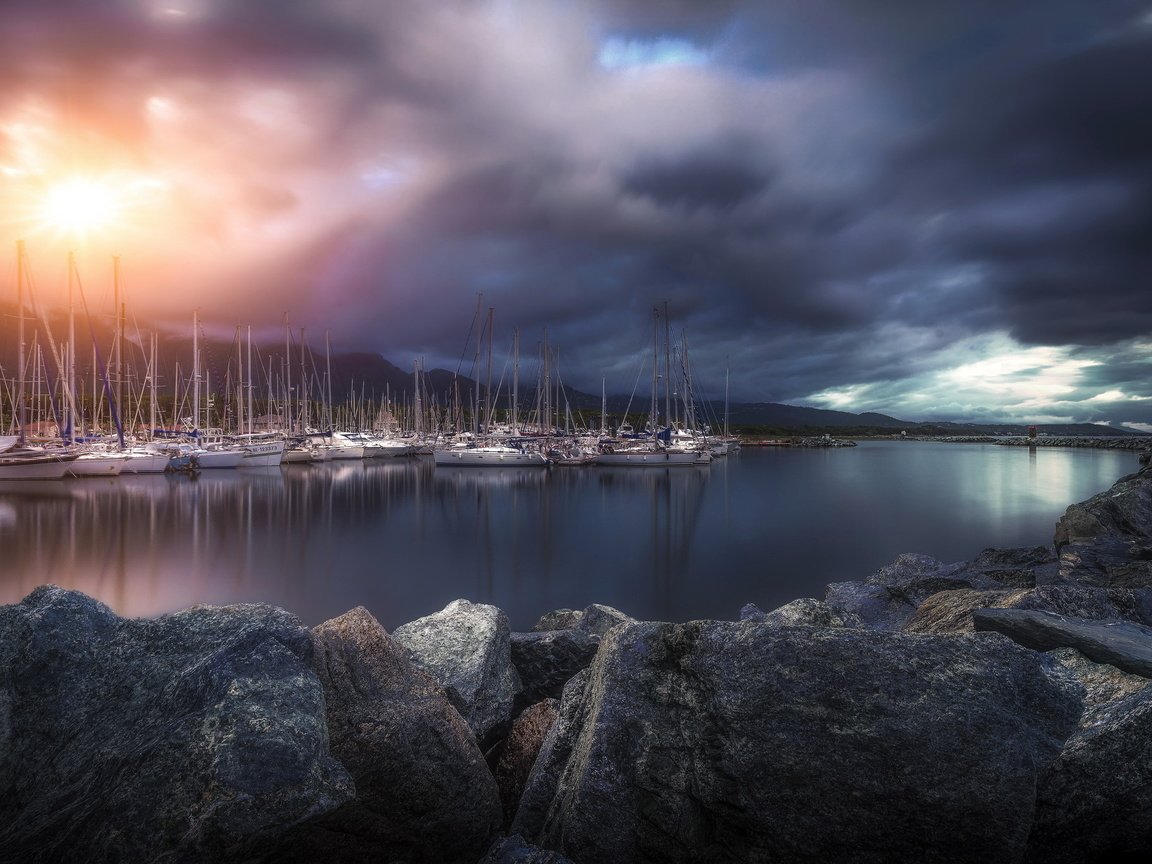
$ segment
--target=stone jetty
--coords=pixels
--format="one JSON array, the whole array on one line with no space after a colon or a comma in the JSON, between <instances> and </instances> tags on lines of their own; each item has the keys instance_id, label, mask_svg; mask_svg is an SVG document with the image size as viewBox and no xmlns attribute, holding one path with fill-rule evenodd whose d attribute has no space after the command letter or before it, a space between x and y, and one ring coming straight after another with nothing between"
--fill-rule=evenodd
<instances>
[{"instance_id":1,"label":"stone jetty","mask_svg":"<svg viewBox=\"0 0 1152 864\"><path fill-rule=\"evenodd\" d=\"M1152 472L1125 477L1102 494L1066 509L1050 547L986 550L971 561L946 563L912 552L870 575L766 612L748 604L729 621L641 622L607 606L549 612L527 633L513 633L499 608L462 600L389 633L362 607L310 629L289 613L270 606L197 607L152 619L124 619L90 597L46 584L0 612L0 862L322 862L439 862L443 864L618 864L622 862L1075 862L1147 860L1152 844L1152 482Z\"/></svg>"},{"instance_id":2,"label":"stone jetty","mask_svg":"<svg viewBox=\"0 0 1152 864\"><path fill-rule=\"evenodd\" d=\"M903 440L931 441L945 443L988 443L1003 446L1032 447L1056 447L1102 449L1119 449L1141 451L1152 451L1152 437L1142 436L1060 436L1042 435L1033 437L1014 435L954 435L950 436L904 436Z\"/></svg>"}]
</instances>

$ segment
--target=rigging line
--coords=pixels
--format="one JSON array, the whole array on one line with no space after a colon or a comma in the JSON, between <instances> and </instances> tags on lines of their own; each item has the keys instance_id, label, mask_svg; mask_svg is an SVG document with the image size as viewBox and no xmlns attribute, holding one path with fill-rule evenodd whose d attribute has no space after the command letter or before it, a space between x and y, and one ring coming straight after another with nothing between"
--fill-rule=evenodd
<instances>
[{"instance_id":1,"label":"rigging line","mask_svg":"<svg viewBox=\"0 0 1152 864\"><path fill-rule=\"evenodd\" d=\"M86 319L89 324L89 332L91 336L94 352L102 382L105 397L108 402L113 420L117 433L119 448L124 449L124 432L119 407L116 403L109 378L107 366L100 352L95 331L91 324L91 317L81 279L77 272L76 277L76 283Z\"/></svg>"},{"instance_id":2,"label":"rigging line","mask_svg":"<svg viewBox=\"0 0 1152 864\"><path fill-rule=\"evenodd\" d=\"M42 312L36 299L30 266L26 258L23 263L25 268L25 280L30 307L40 327L44 332L57 368L58 384L63 382L65 375L65 364L60 354L60 350L50 329L47 325L47 318ZM47 387L47 393L52 413L57 422L59 428L63 431L62 419L55 396L55 387ZM71 409L74 413L74 404L71 394L66 394ZM47 369L45 365L45 374L47 379Z\"/></svg>"},{"instance_id":3,"label":"rigging line","mask_svg":"<svg viewBox=\"0 0 1152 864\"><path fill-rule=\"evenodd\" d=\"M461 370L464 357L471 342L472 333L475 329L476 323L480 314L483 296L483 292L478 292L477 307L473 318L460 356L455 374L458 378Z\"/></svg>"}]
</instances>

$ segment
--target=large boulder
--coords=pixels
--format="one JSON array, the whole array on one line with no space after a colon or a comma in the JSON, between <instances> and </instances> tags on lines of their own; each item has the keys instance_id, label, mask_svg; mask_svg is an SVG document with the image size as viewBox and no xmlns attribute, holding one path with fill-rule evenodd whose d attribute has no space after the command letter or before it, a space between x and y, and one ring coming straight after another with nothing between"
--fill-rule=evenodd
<instances>
[{"instance_id":1,"label":"large boulder","mask_svg":"<svg viewBox=\"0 0 1152 864\"><path fill-rule=\"evenodd\" d=\"M1061 580L1106 587L1152 588L1152 474L1144 468L1140 473L1123 478L1109 489L1085 501L1069 506L1057 524L1054 541L1060 559L1059 570Z\"/></svg>"},{"instance_id":2,"label":"large boulder","mask_svg":"<svg viewBox=\"0 0 1152 864\"><path fill-rule=\"evenodd\" d=\"M972 612L977 609L1003 606L1011 603L1014 598L1027 592L1022 590L1012 591L992 591L972 589L953 589L939 592L930 596L921 603L902 627L904 632L928 634L961 633L974 631Z\"/></svg>"},{"instance_id":3,"label":"large boulder","mask_svg":"<svg viewBox=\"0 0 1152 864\"><path fill-rule=\"evenodd\" d=\"M533 632L569 629L578 629L598 639L614 626L621 623L632 623L636 620L616 608L601 604L591 604L582 610L558 609L543 615L532 628Z\"/></svg>"},{"instance_id":4,"label":"large boulder","mask_svg":"<svg viewBox=\"0 0 1152 864\"><path fill-rule=\"evenodd\" d=\"M1152 856L1152 688L1146 687L1119 701L1103 707L1066 744L1058 759L1043 772L1037 791L1037 807L1026 859L1034 864L1083 864L1087 862L1144 862Z\"/></svg>"},{"instance_id":5,"label":"large boulder","mask_svg":"<svg viewBox=\"0 0 1152 864\"><path fill-rule=\"evenodd\" d=\"M975 630L998 632L1031 649L1045 651L1066 647L1073 648L1094 662L1111 665L1123 671L1152 679L1152 628L1129 622L1103 622L1072 618L1042 611L1014 609L980 609L973 612Z\"/></svg>"},{"instance_id":6,"label":"large boulder","mask_svg":"<svg viewBox=\"0 0 1152 864\"><path fill-rule=\"evenodd\" d=\"M827 586L825 600L829 608L849 626L886 630L909 630L913 632L953 632L971 628L964 605L983 593L1008 592L1049 584L1057 580L1057 561L1052 551L1045 547L1026 547L1013 549L985 549L973 560L946 564L929 556L911 553L902 554L891 564L880 569L863 581L837 583ZM953 595L926 613L919 612L927 600L945 593Z\"/></svg>"},{"instance_id":7,"label":"large boulder","mask_svg":"<svg viewBox=\"0 0 1152 864\"><path fill-rule=\"evenodd\" d=\"M500 827L500 805L496 786L468 725L448 700L438 683L411 663L407 651L362 607L313 628L315 671L324 686L332 753L348 768L356 784L356 798L335 811L298 828L265 855L268 862L354 862L402 861L411 864L471 864L482 856Z\"/></svg>"},{"instance_id":8,"label":"large boulder","mask_svg":"<svg viewBox=\"0 0 1152 864\"><path fill-rule=\"evenodd\" d=\"M1059 648L1046 652L1078 680L1084 691L1085 711L1080 720L1080 727L1093 725L1096 712L1152 686L1152 679L1124 672L1111 665L1095 663L1073 648Z\"/></svg>"},{"instance_id":9,"label":"large boulder","mask_svg":"<svg viewBox=\"0 0 1152 864\"><path fill-rule=\"evenodd\" d=\"M859 862L1020 860L1032 821L1035 784L1040 773L1055 759L1081 713L1081 694L1065 675L1046 674L1053 661L995 634L920 636L859 630L708 622L638 624L619 627L605 637L594 663L566 686L560 712L537 760L512 827L530 841L586 864L623 861L835 860Z\"/></svg>"},{"instance_id":10,"label":"large boulder","mask_svg":"<svg viewBox=\"0 0 1152 864\"><path fill-rule=\"evenodd\" d=\"M882 630L900 630L905 626L925 599L942 591L966 589L989 590L1002 587L1000 583L977 570L968 571L966 562L945 564L929 556L911 553L905 553L864 580L836 583L827 586L824 601L830 612L848 626Z\"/></svg>"},{"instance_id":11,"label":"large boulder","mask_svg":"<svg viewBox=\"0 0 1152 864\"><path fill-rule=\"evenodd\" d=\"M902 628L908 632L965 632L973 630L972 611L982 608L1003 608L1045 611L1065 616L1111 622L1127 621L1147 625L1152 618L1152 589L1110 588L1072 584L1046 584L1033 588L997 591L963 589L939 592L923 601Z\"/></svg>"},{"instance_id":12,"label":"large boulder","mask_svg":"<svg viewBox=\"0 0 1152 864\"><path fill-rule=\"evenodd\" d=\"M196 607L152 620L124 619L82 594L44 585L16 605L0 607L0 859L16 862L224 861L246 859L288 827L337 808L355 794L351 777L329 752L323 690L311 668L310 632L292 615L270 606Z\"/></svg>"},{"instance_id":13,"label":"large boulder","mask_svg":"<svg viewBox=\"0 0 1152 864\"><path fill-rule=\"evenodd\" d=\"M510 631L506 615L494 606L456 599L441 611L394 629L392 636L409 650L416 664L430 673L445 689L450 700L468 723L484 750L505 731L511 718L513 703L521 684L511 660Z\"/></svg>"}]
</instances>

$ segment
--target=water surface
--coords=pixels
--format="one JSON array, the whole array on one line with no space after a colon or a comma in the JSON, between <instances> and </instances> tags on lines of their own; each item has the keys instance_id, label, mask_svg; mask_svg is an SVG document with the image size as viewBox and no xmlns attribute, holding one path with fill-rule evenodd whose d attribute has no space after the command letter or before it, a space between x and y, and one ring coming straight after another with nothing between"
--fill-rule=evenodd
<instances>
[{"instance_id":1,"label":"water surface","mask_svg":"<svg viewBox=\"0 0 1152 864\"><path fill-rule=\"evenodd\" d=\"M708 466L671 468L438 468L428 459L388 459L202 473L196 478L161 475L0 484L0 603L15 603L37 585L49 582L86 592L127 616L150 616L200 603L266 602L287 608L312 625L363 604L389 629L441 608L456 597L495 604L507 612L515 629L527 629L545 611L602 602L651 620L733 619L747 601L768 610L801 596L821 597L829 582L865 578L903 552L920 552L948 562L972 558L984 548L1050 545L1055 523L1069 503L1086 499L1139 467L1132 451L868 441L853 449L751 449Z\"/></svg>"}]
</instances>

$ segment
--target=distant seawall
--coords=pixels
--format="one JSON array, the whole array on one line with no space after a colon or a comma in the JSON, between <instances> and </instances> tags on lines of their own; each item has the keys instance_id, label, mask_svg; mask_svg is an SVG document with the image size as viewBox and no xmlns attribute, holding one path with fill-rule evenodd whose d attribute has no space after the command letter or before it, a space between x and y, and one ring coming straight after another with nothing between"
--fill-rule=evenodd
<instances>
[{"instance_id":1,"label":"distant seawall","mask_svg":"<svg viewBox=\"0 0 1152 864\"><path fill-rule=\"evenodd\" d=\"M929 441L947 443L989 443L1003 446L1068 447L1105 449L1152 450L1152 437L1084 436L1039 436L1035 437L1017 436L906 436L898 440Z\"/></svg>"}]
</instances>

